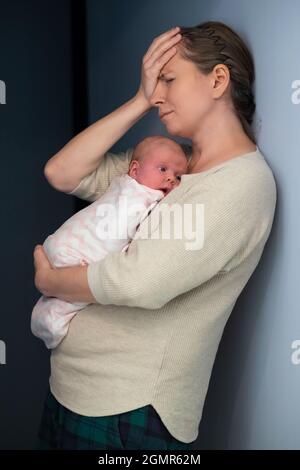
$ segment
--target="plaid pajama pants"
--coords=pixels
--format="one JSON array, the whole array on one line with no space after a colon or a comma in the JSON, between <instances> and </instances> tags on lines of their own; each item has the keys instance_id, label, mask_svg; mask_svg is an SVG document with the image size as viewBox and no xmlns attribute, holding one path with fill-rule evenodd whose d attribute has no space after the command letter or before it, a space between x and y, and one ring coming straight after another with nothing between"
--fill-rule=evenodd
<instances>
[{"instance_id":1,"label":"plaid pajama pants","mask_svg":"<svg viewBox=\"0 0 300 470\"><path fill-rule=\"evenodd\" d=\"M164 425L160 417L152 405L148 405L128 412L108 416L92 417L83 416L69 410L58 402L49 390L45 403L39 430L37 449L96 450L174 450L178 449L187 450L192 450L193 443L183 443L172 436Z\"/></svg>"}]
</instances>

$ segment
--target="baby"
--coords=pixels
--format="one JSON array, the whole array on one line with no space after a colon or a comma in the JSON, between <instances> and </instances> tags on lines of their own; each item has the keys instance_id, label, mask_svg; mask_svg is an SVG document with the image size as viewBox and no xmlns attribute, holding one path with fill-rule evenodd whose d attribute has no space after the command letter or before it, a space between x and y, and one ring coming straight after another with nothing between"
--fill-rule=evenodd
<instances>
[{"instance_id":1,"label":"baby","mask_svg":"<svg viewBox=\"0 0 300 470\"><path fill-rule=\"evenodd\" d=\"M105 193L97 200L75 214L51 235L46 238L43 246L51 264L56 267L62 267L82 264L83 265L102 260L109 252L126 251L139 225L160 200L180 184L181 175L187 172L188 160L181 146L171 139L159 136L153 136L144 139L135 147L129 167L128 173L114 178ZM34 335L42 339L45 343L48 349L55 348L67 334L70 321L78 311L85 307L89 303L71 303L52 297L41 296L33 308L31 320L31 329Z\"/></svg>"}]
</instances>

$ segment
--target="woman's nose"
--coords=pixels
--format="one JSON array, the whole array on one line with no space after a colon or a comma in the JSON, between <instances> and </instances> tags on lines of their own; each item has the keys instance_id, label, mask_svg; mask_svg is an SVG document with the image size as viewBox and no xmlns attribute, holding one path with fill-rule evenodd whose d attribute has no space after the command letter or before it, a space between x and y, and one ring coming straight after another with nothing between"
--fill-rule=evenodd
<instances>
[{"instance_id":1,"label":"woman's nose","mask_svg":"<svg viewBox=\"0 0 300 470\"><path fill-rule=\"evenodd\" d=\"M150 102L152 106L156 106L157 107L162 103L164 102L164 98L162 88L159 83L158 83L150 99Z\"/></svg>"}]
</instances>

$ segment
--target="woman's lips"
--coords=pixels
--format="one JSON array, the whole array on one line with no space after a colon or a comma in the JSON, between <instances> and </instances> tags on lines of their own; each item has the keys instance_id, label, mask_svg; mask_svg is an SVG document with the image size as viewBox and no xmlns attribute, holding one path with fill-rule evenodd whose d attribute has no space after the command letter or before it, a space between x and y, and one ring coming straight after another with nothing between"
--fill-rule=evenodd
<instances>
[{"instance_id":1,"label":"woman's lips","mask_svg":"<svg viewBox=\"0 0 300 470\"><path fill-rule=\"evenodd\" d=\"M163 119L168 116L172 113L172 111L167 113L166 113L162 115L161 119Z\"/></svg>"}]
</instances>

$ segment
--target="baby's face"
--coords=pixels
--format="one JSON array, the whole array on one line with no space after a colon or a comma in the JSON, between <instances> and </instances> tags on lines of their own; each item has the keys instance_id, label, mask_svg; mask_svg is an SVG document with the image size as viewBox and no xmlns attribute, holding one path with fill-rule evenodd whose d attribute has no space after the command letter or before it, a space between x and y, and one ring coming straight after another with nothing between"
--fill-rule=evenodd
<instances>
[{"instance_id":1,"label":"baby's face","mask_svg":"<svg viewBox=\"0 0 300 470\"><path fill-rule=\"evenodd\" d=\"M160 147L156 146L152 151L151 149L139 164L135 178L139 183L154 189L158 189L164 192L164 195L168 194L169 192L180 184L181 175L187 172L188 162L183 152L179 149L170 148L164 145Z\"/></svg>"}]
</instances>

